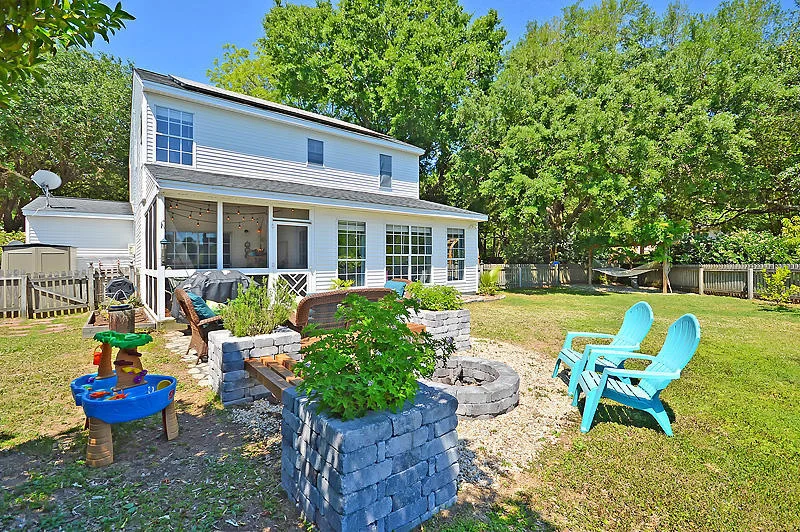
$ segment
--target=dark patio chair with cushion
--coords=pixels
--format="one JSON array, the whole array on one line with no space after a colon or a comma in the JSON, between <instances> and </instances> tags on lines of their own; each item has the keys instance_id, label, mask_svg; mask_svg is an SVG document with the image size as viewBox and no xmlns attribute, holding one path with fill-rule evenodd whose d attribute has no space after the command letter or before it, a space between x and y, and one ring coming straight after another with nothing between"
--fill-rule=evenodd
<instances>
[{"instance_id":1,"label":"dark patio chair with cushion","mask_svg":"<svg viewBox=\"0 0 800 532\"><path fill-rule=\"evenodd\" d=\"M195 349L198 363L208 355L208 332L222 328L222 316L216 315L205 317L201 317L196 310L196 305L191 299L190 294L179 288L174 291L174 296L177 300L183 313L188 320L192 335L190 343L187 349L187 356L191 349Z\"/></svg>"}]
</instances>

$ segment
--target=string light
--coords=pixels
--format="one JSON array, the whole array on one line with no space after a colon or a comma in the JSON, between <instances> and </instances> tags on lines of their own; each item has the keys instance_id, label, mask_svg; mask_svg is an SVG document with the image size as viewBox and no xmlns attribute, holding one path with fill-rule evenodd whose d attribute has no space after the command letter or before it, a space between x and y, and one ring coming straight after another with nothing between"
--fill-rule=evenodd
<instances>
[{"instance_id":1,"label":"string light","mask_svg":"<svg viewBox=\"0 0 800 532\"><path fill-rule=\"evenodd\" d=\"M192 214L190 210L188 218L191 219L192 219Z\"/></svg>"},{"instance_id":2,"label":"string light","mask_svg":"<svg viewBox=\"0 0 800 532\"><path fill-rule=\"evenodd\" d=\"M227 221L230 221L231 219L230 215L227 216Z\"/></svg>"},{"instance_id":3,"label":"string light","mask_svg":"<svg viewBox=\"0 0 800 532\"><path fill-rule=\"evenodd\" d=\"M242 226L240 222L238 225L238 229L241 230L242 228Z\"/></svg>"}]
</instances>

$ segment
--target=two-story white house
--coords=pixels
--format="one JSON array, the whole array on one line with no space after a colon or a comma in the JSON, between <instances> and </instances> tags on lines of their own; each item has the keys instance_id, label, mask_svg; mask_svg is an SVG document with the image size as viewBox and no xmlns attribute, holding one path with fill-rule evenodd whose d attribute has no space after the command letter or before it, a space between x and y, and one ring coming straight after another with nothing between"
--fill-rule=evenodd
<instances>
[{"instance_id":1,"label":"two-story white house","mask_svg":"<svg viewBox=\"0 0 800 532\"><path fill-rule=\"evenodd\" d=\"M485 215L419 199L419 157L424 150L387 136L346 122L176 77L138 69L134 73L130 151L130 200L134 219L135 257L143 300L158 318L164 318L167 294L174 282L203 269L235 269L252 276L282 276L299 295L328 290L334 278L353 280L355 286L382 286L387 278L400 277L453 286L464 292L475 292L478 281L477 223L486 220Z\"/></svg>"}]
</instances>

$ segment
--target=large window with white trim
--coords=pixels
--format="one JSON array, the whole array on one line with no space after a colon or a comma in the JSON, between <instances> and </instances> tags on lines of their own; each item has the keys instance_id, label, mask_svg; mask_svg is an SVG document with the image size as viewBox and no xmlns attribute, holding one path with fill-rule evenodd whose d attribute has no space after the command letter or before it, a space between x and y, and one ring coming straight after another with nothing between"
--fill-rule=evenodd
<instances>
[{"instance_id":1,"label":"large window with white trim","mask_svg":"<svg viewBox=\"0 0 800 532\"><path fill-rule=\"evenodd\" d=\"M164 262L167 269L217 269L217 202L198 201L169 198L165 198L165 238L166 242Z\"/></svg>"},{"instance_id":2,"label":"large window with white trim","mask_svg":"<svg viewBox=\"0 0 800 532\"><path fill-rule=\"evenodd\" d=\"M185 112L156 105L155 109L156 125L156 161L185 165L193 165L194 145L193 136L193 113Z\"/></svg>"},{"instance_id":3,"label":"large window with white trim","mask_svg":"<svg viewBox=\"0 0 800 532\"><path fill-rule=\"evenodd\" d=\"M344 280L352 280L355 286L364 286L365 282L366 248L366 231L365 222L339 220L338 225L338 278Z\"/></svg>"},{"instance_id":4,"label":"large window with white trim","mask_svg":"<svg viewBox=\"0 0 800 532\"><path fill-rule=\"evenodd\" d=\"M448 281L464 280L465 262L465 229L447 228L447 263Z\"/></svg>"},{"instance_id":5,"label":"large window with white trim","mask_svg":"<svg viewBox=\"0 0 800 532\"><path fill-rule=\"evenodd\" d=\"M413 281L431 282L432 250L432 228L415 226L399 225L386 225L386 272L388 278L407 278Z\"/></svg>"}]
</instances>

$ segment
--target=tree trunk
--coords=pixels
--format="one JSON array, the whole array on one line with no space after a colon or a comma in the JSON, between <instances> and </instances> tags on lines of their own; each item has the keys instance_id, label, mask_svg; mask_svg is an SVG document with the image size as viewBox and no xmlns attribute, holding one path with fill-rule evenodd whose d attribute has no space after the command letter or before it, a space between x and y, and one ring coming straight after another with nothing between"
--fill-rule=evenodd
<instances>
[{"instance_id":1,"label":"tree trunk","mask_svg":"<svg viewBox=\"0 0 800 532\"><path fill-rule=\"evenodd\" d=\"M669 281L668 270L669 264L668 257L665 255L662 265L662 293L667 295L668 291Z\"/></svg>"},{"instance_id":2,"label":"tree trunk","mask_svg":"<svg viewBox=\"0 0 800 532\"><path fill-rule=\"evenodd\" d=\"M588 265L587 271L588 275L588 283L591 287L592 283L593 271L593 247L589 246Z\"/></svg>"}]
</instances>

